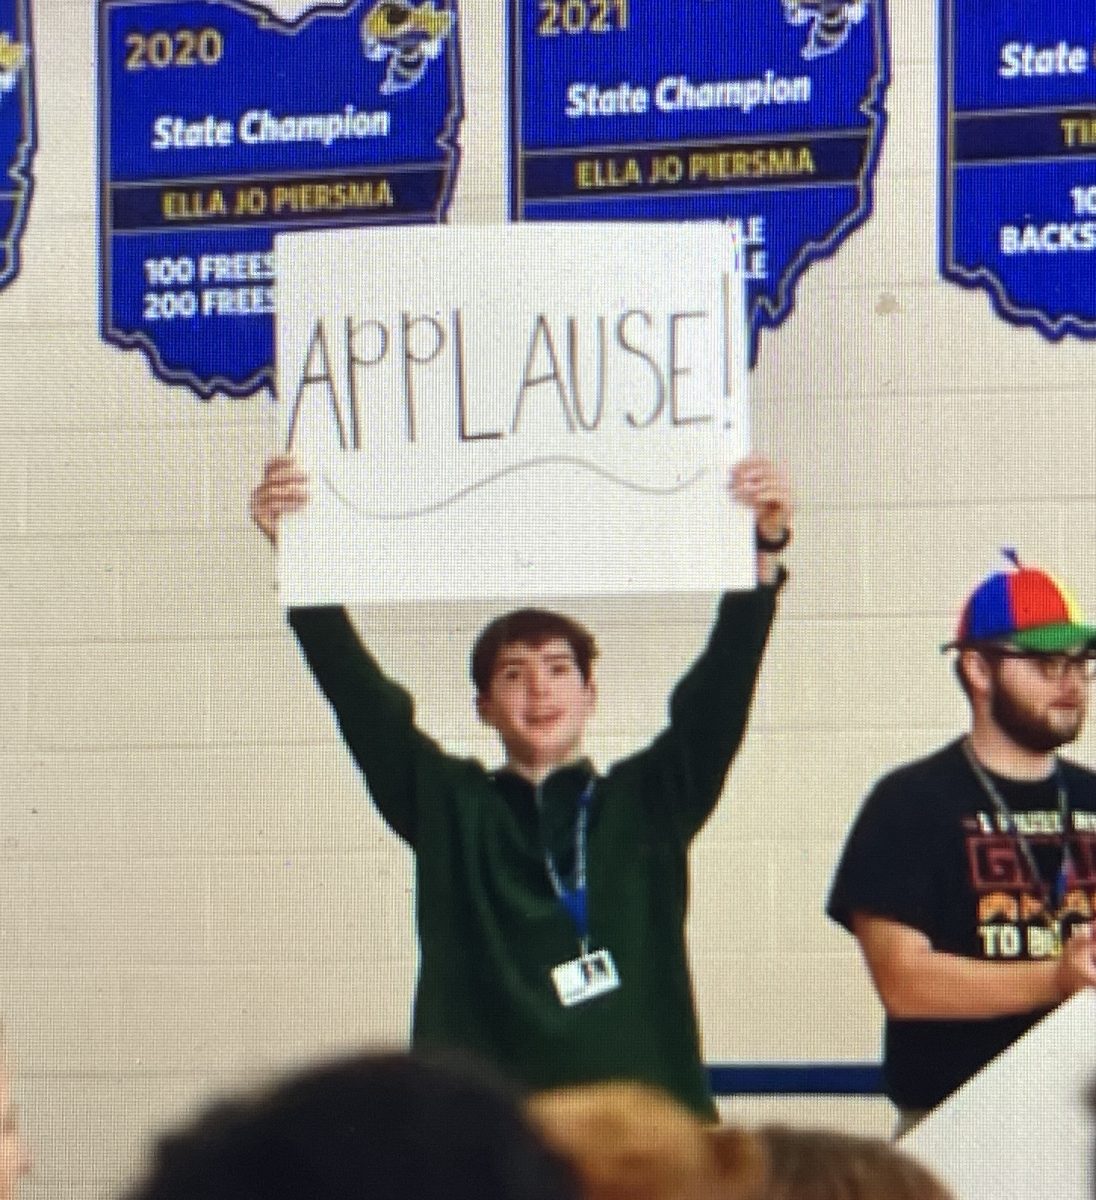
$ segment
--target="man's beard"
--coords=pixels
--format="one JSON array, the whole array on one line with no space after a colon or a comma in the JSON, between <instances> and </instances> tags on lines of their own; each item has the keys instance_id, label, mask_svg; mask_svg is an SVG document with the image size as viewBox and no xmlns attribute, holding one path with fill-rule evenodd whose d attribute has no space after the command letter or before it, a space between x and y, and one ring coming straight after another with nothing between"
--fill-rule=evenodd
<instances>
[{"instance_id":1,"label":"man's beard","mask_svg":"<svg viewBox=\"0 0 1096 1200\"><path fill-rule=\"evenodd\" d=\"M1050 715L1041 715L1019 700L1002 684L998 675L995 681L990 703L991 716L1004 733L1020 747L1034 753L1048 753L1063 745L1073 742L1079 736L1083 723L1084 709L1081 705L1069 714L1073 719L1072 727L1053 722Z\"/></svg>"}]
</instances>

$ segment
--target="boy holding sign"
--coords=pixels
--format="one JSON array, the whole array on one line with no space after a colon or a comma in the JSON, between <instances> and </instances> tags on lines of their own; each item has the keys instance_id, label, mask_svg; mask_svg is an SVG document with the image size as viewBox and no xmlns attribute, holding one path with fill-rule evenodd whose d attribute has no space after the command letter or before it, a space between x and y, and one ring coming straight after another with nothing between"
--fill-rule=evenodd
<instances>
[{"instance_id":1,"label":"boy holding sign","mask_svg":"<svg viewBox=\"0 0 1096 1200\"><path fill-rule=\"evenodd\" d=\"M735 466L728 491L755 514L759 585L752 590L725 594L707 647L672 693L668 725L650 745L599 775L582 753L583 734L596 700L594 639L581 626L558 614L526 609L500 618L483 630L471 658L478 714L502 739L507 763L496 772L447 754L414 726L412 697L385 675L358 638L343 608L329 606L290 609L289 619L313 674L328 700L380 814L416 855L416 913L421 958L412 1036L415 1047L458 1047L483 1057L533 1089L620 1077L660 1086L705 1117L716 1116L703 1065L685 943L688 846L715 806L743 733L783 573L775 557L790 538L791 503L786 475L767 460L752 455ZM308 502L308 478L293 459L272 458L251 500L252 519L274 543L280 518Z\"/></svg>"}]
</instances>

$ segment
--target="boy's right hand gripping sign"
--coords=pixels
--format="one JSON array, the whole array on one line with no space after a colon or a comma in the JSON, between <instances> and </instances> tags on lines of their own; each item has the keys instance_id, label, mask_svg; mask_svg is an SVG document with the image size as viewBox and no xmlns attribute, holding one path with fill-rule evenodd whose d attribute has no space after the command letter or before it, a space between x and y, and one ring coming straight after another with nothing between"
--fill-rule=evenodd
<instances>
[{"instance_id":1,"label":"boy's right hand gripping sign","mask_svg":"<svg viewBox=\"0 0 1096 1200\"><path fill-rule=\"evenodd\" d=\"M1067 334L1096 338L1096 289L1093 285L1096 242L1096 10L1090 0L1056 0L1052 3L1033 3L1028 0L942 0L941 31L942 122L941 267L945 276L965 286L985 288L996 310L1010 322L1034 327L1053 341Z\"/></svg>"},{"instance_id":2,"label":"boy's right hand gripping sign","mask_svg":"<svg viewBox=\"0 0 1096 1200\"><path fill-rule=\"evenodd\" d=\"M288 604L702 590L753 584L752 516L726 496L729 466L746 452L746 320L741 258L735 240L721 224L691 223L431 228L290 235L279 237L278 374L287 445L311 472L310 501L303 512L284 520L279 543L282 598Z\"/></svg>"}]
</instances>

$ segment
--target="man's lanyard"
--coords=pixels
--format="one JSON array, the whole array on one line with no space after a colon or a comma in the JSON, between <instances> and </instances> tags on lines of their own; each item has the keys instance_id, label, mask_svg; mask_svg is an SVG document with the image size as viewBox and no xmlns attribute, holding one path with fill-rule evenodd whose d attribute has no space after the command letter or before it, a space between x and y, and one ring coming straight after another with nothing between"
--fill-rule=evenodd
<instances>
[{"instance_id":1,"label":"man's lanyard","mask_svg":"<svg viewBox=\"0 0 1096 1200\"><path fill-rule=\"evenodd\" d=\"M595 780L591 776L578 799L574 831L574 860L573 881L570 885L564 880L548 847L544 845L544 861L547 875L556 896L567 913L575 929L583 955L589 954L589 917L587 899L587 863L589 816Z\"/></svg>"},{"instance_id":2,"label":"man's lanyard","mask_svg":"<svg viewBox=\"0 0 1096 1200\"><path fill-rule=\"evenodd\" d=\"M1071 826L1071 809L1061 770L1056 758L1054 772L1057 784L1057 801L1061 825L1062 858L1053 885L1048 884L1039 868L1030 842L1017 826L1014 815L990 776L974 754L969 738L964 738L962 745L963 751L979 783L994 807L1005 832L1014 838L1034 879L1038 884L1049 922L1057 926L1059 913L1074 874L1074 869L1069 846L1069 834Z\"/></svg>"}]
</instances>

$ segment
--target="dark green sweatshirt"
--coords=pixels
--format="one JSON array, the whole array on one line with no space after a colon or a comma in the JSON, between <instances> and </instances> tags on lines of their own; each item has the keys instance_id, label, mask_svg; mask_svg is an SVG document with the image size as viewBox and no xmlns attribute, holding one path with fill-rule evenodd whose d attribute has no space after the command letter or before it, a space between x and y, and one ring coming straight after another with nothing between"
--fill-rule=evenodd
<instances>
[{"instance_id":1,"label":"dark green sweatshirt","mask_svg":"<svg viewBox=\"0 0 1096 1200\"><path fill-rule=\"evenodd\" d=\"M614 765L594 786L588 838L588 890L591 945L610 950L620 976L621 988L572 1007L562 1007L551 982L550 970L580 953L575 930L552 890L543 858L546 842L565 876L572 868L577 799L594 772L588 762L556 770L537 788L510 771L488 772L478 761L450 756L415 727L411 696L383 674L340 607L294 608L288 617L315 677L334 709L342 734L384 819L415 851L420 971L412 1019L415 1047L458 1047L478 1055L531 1089L621 1077L660 1086L705 1117L715 1112L702 1063L684 933L688 894L687 847L719 798L726 771L741 742L779 586L725 595L707 647L671 694L669 723L648 747Z\"/></svg>"}]
</instances>

